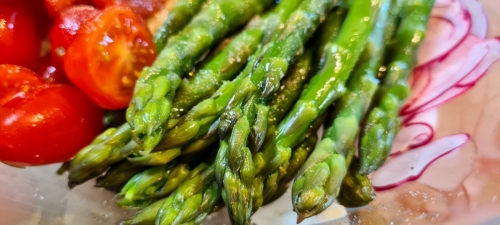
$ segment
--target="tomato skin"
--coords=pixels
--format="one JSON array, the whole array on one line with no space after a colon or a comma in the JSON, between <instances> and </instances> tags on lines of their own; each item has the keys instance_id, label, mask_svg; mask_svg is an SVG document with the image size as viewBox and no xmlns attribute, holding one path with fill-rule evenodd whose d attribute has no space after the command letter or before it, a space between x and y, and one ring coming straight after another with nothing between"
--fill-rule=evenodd
<instances>
[{"instance_id":1,"label":"tomato skin","mask_svg":"<svg viewBox=\"0 0 500 225\"><path fill-rule=\"evenodd\" d=\"M86 4L90 5L92 1L88 0L44 0L45 6L50 16L55 20L59 18L62 12L74 5Z\"/></svg>"},{"instance_id":2,"label":"tomato skin","mask_svg":"<svg viewBox=\"0 0 500 225\"><path fill-rule=\"evenodd\" d=\"M48 54L40 60L36 68L35 72L40 76L46 81L49 83L70 84L72 84L71 83L65 74L62 65L62 60L60 63L61 66L55 66L57 65L53 62L52 55Z\"/></svg>"},{"instance_id":3,"label":"tomato skin","mask_svg":"<svg viewBox=\"0 0 500 225\"><path fill-rule=\"evenodd\" d=\"M50 34L51 52L54 63L57 68L63 69L63 64L64 56L69 46L73 40L76 34L88 32L83 25L88 21L101 14L101 11L94 8L94 7L86 5L80 5L69 8L62 12L60 18L56 20L54 24L50 30Z\"/></svg>"},{"instance_id":4,"label":"tomato skin","mask_svg":"<svg viewBox=\"0 0 500 225\"><path fill-rule=\"evenodd\" d=\"M22 0L2 0L0 3L0 64L15 64L30 68L34 67L40 54L43 35L41 28L37 26L38 14L34 13L27 3Z\"/></svg>"},{"instance_id":5,"label":"tomato skin","mask_svg":"<svg viewBox=\"0 0 500 225\"><path fill-rule=\"evenodd\" d=\"M32 72L26 69L18 69L13 65L0 65L0 78L11 87L21 87L15 84L23 84L30 87L29 92L24 92L25 88L17 88L18 93L13 98L0 95L0 100L5 99L0 107L0 145L0 161L17 166L27 166L40 165L68 161L82 148L91 142L93 138L101 132L103 127L102 110L90 101L86 95L76 88L68 85L60 84L48 84ZM26 79L33 80L28 83L24 82Z\"/></svg>"},{"instance_id":6,"label":"tomato skin","mask_svg":"<svg viewBox=\"0 0 500 225\"><path fill-rule=\"evenodd\" d=\"M165 0L92 0L95 5L99 8L103 8L115 5L127 5L133 8L134 11L143 17L148 17L152 15L156 12L163 7Z\"/></svg>"},{"instance_id":7,"label":"tomato skin","mask_svg":"<svg viewBox=\"0 0 500 225\"><path fill-rule=\"evenodd\" d=\"M87 22L85 26L93 28L90 32L77 34L66 54L64 61L64 67L67 75L71 82L85 92L100 107L113 110L127 107L132 97L134 85L143 67L151 65L156 57L153 39L142 19L128 7L122 6L113 6L105 9L102 14Z\"/></svg>"}]
</instances>

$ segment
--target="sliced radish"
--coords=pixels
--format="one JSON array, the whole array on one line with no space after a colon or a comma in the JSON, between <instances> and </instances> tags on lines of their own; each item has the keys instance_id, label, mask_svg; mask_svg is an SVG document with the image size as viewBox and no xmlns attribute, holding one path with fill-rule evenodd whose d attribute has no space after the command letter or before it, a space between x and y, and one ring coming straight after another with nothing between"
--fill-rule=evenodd
<instances>
[{"instance_id":1,"label":"sliced radish","mask_svg":"<svg viewBox=\"0 0 500 225\"><path fill-rule=\"evenodd\" d=\"M476 0L460 0L461 4L462 2L462 7L469 12L471 19L471 28L469 33L478 37L482 39L485 39L488 31L488 21L487 16L481 4L481 3Z\"/></svg>"},{"instance_id":2,"label":"sliced radish","mask_svg":"<svg viewBox=\"0 0 500 225\"><path fill-rule=\"evenodd\" d=\"M428 143L433 139L434 135L434 130L437 124L438 112L436 108L423 112L402 117L402 125L393 142L391 150L391 155L395 155L407 150L414 148L419 147Z\"/></svg>"},{"instance_id":3,"label":"sliced radish","mask_svg":"<svg viewBox=\"0 0 500 225\"><path fill-rule=\"evenodd\" d=\"M406 104L403 107L401 111L401 115L405 115L422 111L421 107L430 108L425 106L429 104L435 99L454 86L472 72L478 66L488 53L495 55L500 53L495 51L490 51L490 49L495 49L499 42L495 39L484 41L472 35L468 35L464 41L444 59L427 65L422 68L423 72L414 72L426 75L415 76L413 83L426 82L430 82L425 85L412 86L420 88L425 88L425 90L419 90L415 87L411 92ZM430 81L418 81L418 79L430 79ZM429 74L425 74L426 67L427 67ZM490 61L489 56L487 62L491 62ZM485 63L485 65L491 65L491 63L489 64ZM493 60L495 57L491 57ZM484 68L484 66L479 67Z\"/></svg>"},{"instance_id":4,"label":"sliced radish","mask_svg":"<svg viewBox=\"0 0 500 225\"><path fill-rule=\"evenodd\" d=\"M428 104L424 105L423 107L419 108L419 111L424 111L429 109L434 108L451 100L463 93L469 90L473 85L469 86L459 87L453 87L449 89L445 92L434 99Z\"/></svg>"},{"instance_id":5,"label":"sliced radish","mask_svg":"<svg viewBox=\"0 0 500 225\"><path fill-rule=\"evenodd\" d=\"M417 66L421 66L444 56L460 43L467 35L471 26L470 16L466 10L462 9L460 2L456 1L451 3L448 7L437 7L433 8L428 24L425 40L423 42L418 52L417 59Z\"/></svg>"},{"instance_id":6,"label":"sliced radish","mask_svg":"<svg viewBox=\"0 0 500 225\"><path fill-rule=\"evenodd\" d=\"M434 7L447 7L453 3L455 1L453 0L436 0L436 3L435 1Z\"/></svg>"},{"instance_id":7,"label":"sliced radish","mask_svg":"<svg viewBox=\"0 0 500 225\"><path fill-rule=\"evenodd\" d=\"M400 185L406 182L418 179L429 165L434 161L451 152L458 149L468 141L470 137L468 134L452 134L454 135L449 135L436 140L424 146L403 153L391 158L380 168L371 174L371 180L374 187L378 191L390 189Z\"/></svg>"},{"instance_id":8,"label":"sliced radish","mask_svg":"<svg viewBox=\"0 0 500 225\"><path fill-rule=\"evenodd\" d=\"M391 155L398 154L409 149L427 144L433 138L434 134L434 129L429 124L423 123L409 123L402 126L396 136L393 142L391 151Z\"/></svg>"}]
</instances>

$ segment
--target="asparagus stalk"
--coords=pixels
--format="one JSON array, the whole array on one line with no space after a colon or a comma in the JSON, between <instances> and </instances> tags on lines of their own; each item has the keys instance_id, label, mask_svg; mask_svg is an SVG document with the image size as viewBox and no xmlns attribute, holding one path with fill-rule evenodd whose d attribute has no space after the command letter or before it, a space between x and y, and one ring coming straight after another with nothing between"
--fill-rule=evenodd
<instances>
[{"instance_id":1,"label":"asparagus stalk","mask_svg":"<svg viewBox=\"0 0 500 225\"><path fill-rule=\"evenodd\" d=\"M214 125L217 125L219 117L232 94L238 87L242 85L242 81L252 72L253 66L258 52L267 47L262 45L260 48L237 78L231 82L225 82L212 97L203 101L194 107L184 116L177 122L177 126L165 134L162 140L156 147L152 153L157 153L168 154L172 157L161 157L164 161L160 163L165 163L181 154L181 150L185 153L198 151L218 140L217 133L213 132ZM298 1L294 0L284 0L274 9L263 17L260 21L254 21L257 24L255 30L264 33L264 40L272 39L278 29L280 22L284 22L288 17L298 6ZM139 160L144 164L157 165L156 163L161 161L150 155L136 157L129 159L135 162Z\"/></svg>"},{"instance_id":2,"label":"asparagus stalk","mask_svg":"<svg viewBox=\"0 0 500 225\"><path fill-rule=\"evenodd\" d=\"M168 198L163 198L142 209L132 216L126 219L119 224L122 225L154 225L155 223L156 217L158 212L166 200Z\"/></svg>"},{"instance_id":3,"label":"asparagus stalk","mask_svg":"<svg viewBox=\"0 0 500 225\"><path fill-rule=\"evenodd\" d=\"M321 21L337 2L337 0L305 0L300 3L299 7L290 17L286 22L284 27L279 36L275 41L271 42L269 47L259 59L250 77L246 78L243 83L233 95L226 107L221 117L221 121L219 125L219 135L225 139L233 127L238 120L238 113L249 104L248 99L266 97L275 92L280 86L280 81L285 75L290 66L297 57L303 53L305 42L311 37ZM267 127L263 126L257 126L252 129L254 134L265 134ZM261 117L267 115L265 113L257 115ZM255 108L262 108L265 106L261 105ZM256 147L263 143L255 143ZM265 119L256 119L262 121Z\"/></svg>"},{"instance_id":4,"label":"asparagus stalk","mask_svg":"<svg viewBox=\"0 0 500 225\"><path fill-rule=\"evenodd\" d=\"M355 0L337 37L328 48L329 49L327 57L324 67L313 77L309 85L291 111L280 123L277 129L273 134L274 138L265 144L262 152L257 153L254 157L255 164L260 166L256 167L257 174L262 175L267 175L276 169L282 164L289 160L291 155L291 149L299 144L303 138L308 128L319 115L323 114L327 107L331 104L345 92L345 83L349 76L366 42L374 22L373 22L380 9L380 2L373 0Z\"/></svg>"},{"instance_id":5,"label":"asparagus stalk","mask_svg":"<svg viewBox=\"0 0 500 225\"><path fill-rule=\"evenodd\" d=\"M366 122L361 134L360 147L360 174L368 174L374 171L380 167L388 157L392 144L393 139L399 127L400 122L398 117L399 111L408 95L409 91L407 80L415 64L417 51L424 38L429 16L435 0L412 0L405 3L403 10L403 18L397 30L393 45L393 53L390 58L385 77L381 86L377 91L377 101L374 108L369 113Z\"/></svg>"},{"instance_id":6,"label":"asparagus stalk","mask_svg":"<svg viewBox=\"0 0 500 225\"><path fill-rule=\"evenodd\" d=\"M373 201L376 195L373 187L372 187L370 179L365 175L359 174L359 161L356 157L352 157L354 162L350 165L349 170L343 180L341 186L340 192L337 197L337 201L341 204L346 207L358 207L366 205L370 202Z\"/></svg>"},{"instance_id":7,"label":"asparagus stalk","mask_svg":"<svg viewBox=\"0 0 500 225\"><path fill-rule=\"evenodd\" d=\"M174 7L169 13L167 18L160 27L159 27L154 36L154 40L156 45L157 52L161 52L167 44L169 38L177 33L183 29L201 8L205 6L206 0L179 0Z\"/></svg>"},{"instance_id":8,"label":"asparagus stalk","mask_svg":"<svg viewBox=\"0 0 500 225\"><path fill-rule=\"evenodd\" d=\"M117 204L122 207L134 207L141 206L150 202L155 199L158 199L167 195L174 191L183 181L189 177L197 174L206 167L206 164L201 164L191 171L189 164L183 163L178 163L174 161L166 165L154 167L135 175L123 188L118 197Z\"/></svg>"},{"instance_id":9,"label":"asparagus stalk","mask_svg":"<svg viewBox=\"0 0 500 225\"><path fill-rule=\"evenodd\" d=\"M384 1L377 19L376 28L372 30L367 40L363 56L358 63L357 67L348 83L347 92L340 100L335 113L336 117L333 121L333 125L328 129L324 138L306 161L295 179L292 190L292 201L299 221L318 214L332 204L340 189L341 182L346 174L348 166L345 157L348 151L354 144L354 140L357 136L360 122L371 101L371 97L377 88L378 82L377 76L382 63L382 58L384 46L384 26L387 22L388 14L391 1ZM348 15L358 9L355 2ZM377 28L382 26L382 30Z\"/></svg>"},{"instance_id":10,"label":"asparagus stalk","mask_svg":"<svg viewBox=\"0 0 500 225\"><path fill-rule=\"evenodd\" d=\"M123 158L119 152L123 149L130 150L138 147L135 142L131 142L131 131L127 123L117 128L110 128L98 136L91 144L80 151L77 154L71 162L69 166L68 185L71 188L105 172L111 164L121 161Z\"/></svg>"},{"instance_id":11,"label":"asparagus stalk","mask_svg":"<svg viewBox=\"0 0 500 225\"><path fill-rule=\"evenodd\" d=\"M266 6L270 5L271 0L250 0L246 1L216 0L204 9L179 33L175 36L170 38L169 45L165 47L151 67L143 70L135 86L134 95L126 114L127 120L131 127L134 140L148 152L158 143L165 131L171 109L173 99L176 91L181 82L181 78L192 68L195 60L214 44L231 31L247 22L254 15L260 13Z\"/></svg>"},{"instance_id":12,"label":"asparagus stalk","mask_svg":"<svg viewBox=\"0 0 500 225\"><path fill-rule=\"evenodd\" d=\"M262 32L264 28L255 29L254 26L250 26L248 31L245 31L231 42L224 50L198 71L200 73L195 75L190 79L185 80L181 83L177 92L179 97L175 98L173 104L173 110L170 116L173 120L177 119L187 113L190 108L198 103L206 96L213 94L222 81L229 79L235 76L246 63L249 56L256 51L263 36ZM123 151L123 147L128 143L132 144L132 128L127 124L123 124L119 129L111 128L95 139L93 143L78 153L74 160L71 163L69 177L69 183L73 186L84 182L102 173L107 170L109 166L125 158L125 156L142 149L137 146L137 148L128 148ZM166 162L169 157L173 158L178 156L175 154L156 154L154 159L165 158L161 163ZM176 123L174 122L168 127L173 127Z\"/></svg>"},{"instance_id":13,"label":"asparagus stalk","mask_svg":"<svg viewBox=\"0 0 500 225\"><path fill-rule=\"evenodd\" d=\"M182 224L200 224L203 220L213 209L220 198L220 191L218 185L214 182L215 170L213 163L201 173L183 182L175 192L164 201L158 212L156 220L156 224L160 225L169 224L167 225Z\"/></svg>"},{"instance_id":14,"label":"asparagus stalk","mask_svg":"<svg viewBox=\"0 0 500 225\"><path fill-rule=\"evenodd\" d=\"M367 204L375 198L375 193L368 176L360 174L359 160L353 156L357 149L354 145L355 136L359 134L359 128L362 118L366 115L368 108L378 86L370 82L362 82L369 80L375 81L378 77L384 77L380 74L384 71L380 65L385 62L388 50L390 50L390 45L395 33L396 27L399 22L405 0L391 0L391 4L388 17L386 22L380 21L377 27L384 27L383 33L381 28L373 31L370 37L370 40L366 47L363 55L368 59L366 63L359 65L357 71L349 84L350 91L339 104L347 107L340 107L338 115L335 121L335 125L329 128L326 135L335 140L341 140L336 142L336 150L345 156L348 171L342 182L337 200L341 204L347 207L359 207ZM351 120L355 122L356 126L343 127L341 132L339 131L344 121L349 121L349 111L356 112L358 116L351 115ZM341 135L339 133L347 133L352 135ZM356 160L352 165L351 160ZM352 131L345 132L347 129ZM364 96L364 99L359 97Z\"/></svg>"},{"instance_id":15,"label":"asparagus stalk","mask_svg":"<svg viewBox=\"0 0 500 225\"><path fill-rule=\"evenodd\" d=\"M147 167L142 166L126 161L122 161L115 164L105 173L105 175L97 178L95 187L102 187L112 191L116 191L116 189L118 193L124 185L135 175L145 170Z\"/></svg>"},{"instance_id":16,"label":"asparagus stalk","mask_svg":"<svg viewBox=\"0 0 500 225\"><path fill-rule=\"evenodd\" d=\"M237 176L233 176L230 168L237 168L238 165L231 164L231 160L229 160L228 154L230 154L229 150L237 148L242 148L249 152L249 148L245 146L247 142L245 138L250 133L250 129L234 129L229 141L223 140L222 150L227 147L227 151L219 150L217 161L227 161L229 164L217 164L216 170L217 174L216 178L223 188L223 192L227 197L225 201L229 211L234 211L235 214L244 215L234 219L237 224L242 224L249 219L245 216L252 211L252 193L253 177L248 179L245 186ZM296 63L285 78L279 91L270 97L269 117L267 117L267 124L274 127L284 116L299 96L302 87L307 83L309 72L311 68L312 55L312 51L307 51ZM234 162L243 167L248 162L252 162L250 153L245 160ZM236 125L235 128L244 123L249 121L248 119L244 120L240 119ZM233 133L239 131L243 131L248 133L239 134ZM244 210L243 214L239 213Z\"/></svg>"},{"instance_id":17,"label":"asparagus stalk","mask_svg":"<svg viewBox=\"0 0 500 225\"><path fill-rule=\"evenodd\" d=\"M261 203L254 206L254 210L258 209L262 204L266 204L276 199L284 193L288 187L288 183L293 179L300 168L316 145L317 139L316 131L323 122L327 114L325 112L323 116L316 120L307 132L305 140L292 151L292 156L289 161L285 162L277 169L270 174L261 178L265 184L260 185L255 182L256 187L262 187L260 191L255 191L254 199ZM331 12L326 20L320 27L316 34L315 34L317 46L316 62L317 66L316 70L321 69L326 57L325 51L328 43L332 42L337 36L341 26L343 23L347 10L343 7L338 7L332 12Z\"/></svg>"}]
</instances>

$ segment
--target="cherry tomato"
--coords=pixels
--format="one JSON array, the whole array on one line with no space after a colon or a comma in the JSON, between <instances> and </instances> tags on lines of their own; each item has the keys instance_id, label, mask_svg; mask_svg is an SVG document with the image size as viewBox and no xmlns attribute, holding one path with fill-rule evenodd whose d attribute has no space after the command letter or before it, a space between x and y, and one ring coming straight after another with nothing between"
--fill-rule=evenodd
<instances>
[{"instance_id":1,"label":"cherry tomato","mask_svg":"<svg viewBox=\"0 0 500 225\"><path fill-rule=\"evenodd\" d=\"M0 161L13 165L19 166L40 165L66 161L70 159L82 148L91 142L94 137L102 131L103 123L102 118L103 114L101 109L91 102L86 95L76 88L68 85L60 84L48 84L33 72L27 69L13 65L0 65L0 103Z\"/></svg>"},{"instance_id":2,"label":"cherry tomato","mask_svg":"<svg viewBox=\"0 0 500 225\"><path fill-rule=\"evenodd\" d=\"M100 8L103 8L108 7L114 5L118 5L122 4L127 5L133 8L135 12L142 16L143 17L147 17L153 15L153 13L157 11L162 8L165 1L166 0L92 0L95 5Z\"/></svg>"},{"instance_id":3,"label":"cherry tomato","mask_svg":"<svg viewBox=\"0 0 500 225\"><path fill-rule=\"evenodd\" d=\"M19 0L2 0L0 3L0 64L14 64L21 65L26 67L33 68L40 54L41 48L41 41L43 37L40 28L37 28L37 17L26 2Z\"/></svg>"},{"instance_id":4,"label":"cherry tomato","mask_svg":"<svg viewBox=\"0 0 500 225\"><path fill-rule=\"evenodd\" d=\"M60 19L56 20L50 31L51 52L52 56L55 66L62 69L63 67L63 59L66 52L74 37L77 33L84 32L88 32L88 29L82 28L82 24L86 22L99 15L101 12L100 10L96 10L94 7L85 5L80 5L78 6L74 6L62 12Z\"/></svg>"},{"instance_id":5,"label":"cherry tomato","mask_svg":"<svg viewBox=\"0 0 500 225\"><path fill-rule=\"evenodd\" d=\"M83 4L91 4L91 0L44 0L45 4L46 7L48 12L53 19L58 19L62 12L67 9L71 7L71 6Z\"/></svg>"},{"instance_id":6,"label":"cherry tomato","mask_svg":"<svg viewBox=\"0 0 500 225\"><path fill-rule=\"evenodd\" d=\"M53 62L51 55L49 54L42 58L39 62L36 68L35 72L39 75L46 81L50 83L70 84L71 83L64 73L64 69L61 67L56 67L54 63Z\"/></svg>"},{"instance_id":7,"label":"cherry tomato","mask_svg":"<svg viewBox=\"0 0 500 225\"><path fill-rule=\"evenodd\" d=\"M76 35L66 54L64 61L64 68L69 79L101 107L107 109L121 109L127 107L132 96L135 83L143 67L151 65L156 57L155 49L152 37L142 19L132 11L129 7L121 6L113 6L105 9L102 14L89 21L84 25L93 28L89 33L80 33Z\"/></svg>"}]
</instances>

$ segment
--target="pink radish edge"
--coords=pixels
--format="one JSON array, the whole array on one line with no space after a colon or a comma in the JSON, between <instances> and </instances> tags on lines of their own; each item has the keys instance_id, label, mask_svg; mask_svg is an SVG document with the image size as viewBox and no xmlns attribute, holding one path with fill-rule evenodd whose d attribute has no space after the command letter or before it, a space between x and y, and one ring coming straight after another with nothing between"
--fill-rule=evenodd
<instances>
[{"instance_id":1,"label":"pink radish edge","mask_svg":"<svg viewBox=\"0 0 500 225\"><path fill-rule=\"evenodd\" d=\"M401 153L410 149L422 146L428 143L433 139L434 135L434 131L433 127L429 124L422 122L418 122L414 123L409 123L404 125L397 134L393 142L391 152L391 156L397 155ZM419 132L414 131L418 130Z\"/></svg>"},{"instance_id":2,"label":"pink radish edge","mask_svg":"<svg viewBox=\"0 0 500 225\"><path fill-rule=\"evenodd\" d=\"M412 150L404 152L396 156L392 157L380 168L369 176L371 177L372 184L376 191L381 191L390 189L401 185L407 182L417 180L424 172L430 164L440 158L459 149L470 139L470 135L461 133L459 134L454 134L443 137L428 144Z\"/></svg>"},{"instance_id":3,"label":"pink radish edge","mask_svg":"<svg viewBox=\"0 0 500 225\"><path fill-rule=\"evenodd\" d=\"M476 36L469 35L467 39L455 50L450 53L449 57L440 62L436 62L428 65L419 70L425 70L421 73L429 72L429 84L425 85L415 86L425 88L427 90L413 90L408 99L406 104L402 108L400 115L405 115L422 111L421 107L428 109L430 104L450 89L459 84L465 86L469 83L476 82L482 75L500 56L500 41L497 39L491 39L484 41L479 40ZM414 77L413 82L425 82L418 80L422 74ZM428 66L429 71L425 71ZM463 51L467 51L466 55ZM428 78L423 76L423 79ZM416 71L415 74L420 73Z\"/></svg>"},{"instance_id":4,"label":"pink radish edge","mask_svg":"<svg viewBox=\"0 0 500 225\"><path fill-rule=\"evenodd\" d=\"M469 12L471 19L471 25L470 34L474 35L482 39L485 39L487 35L488 31L488 19L483 7L482 7L481 3L476 0L460 0L461 4L462 2L462 7Z\"/></svg>"},{"instance_id":5,"label":"pink radish edge","mask_svg":"<svg viewBox=\"0 0 500 225\"><path fill-rule=\"evenodd\" d=\"M449 7L435 7L431 13L431 17L427 29L427 35L420 48L417 54L417 67L427 64L436 60L442 59L444 57L459 44L462 42L469 32L471 27L471 19L468 11L462 8L460 2L456 1L449 5ZM444 23L448 23L450 27L449 33L442 33L446 32L444 28L439 26ZM430 36L433 34L441 34L441 36ZM436 21L441 19L441 22ZM442 40L443 37L447 39Z\"/></svg>"},{"instance_id":6,"label":"pink radish edge","mask_svg":"<svg viewBox=\"0 0 500 225\"><path fill-rule=\"evenodd\" d=\"M454 0L436 0L435 5L434 3L434 7L447 7L454 2L456 1Z\"/></svg>"}]
</instances>

